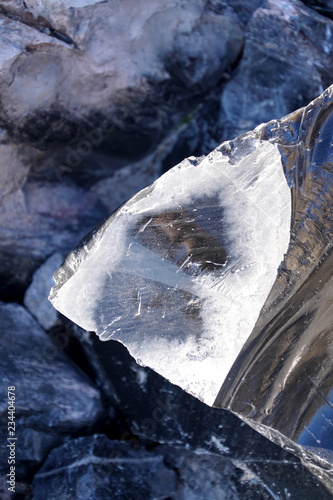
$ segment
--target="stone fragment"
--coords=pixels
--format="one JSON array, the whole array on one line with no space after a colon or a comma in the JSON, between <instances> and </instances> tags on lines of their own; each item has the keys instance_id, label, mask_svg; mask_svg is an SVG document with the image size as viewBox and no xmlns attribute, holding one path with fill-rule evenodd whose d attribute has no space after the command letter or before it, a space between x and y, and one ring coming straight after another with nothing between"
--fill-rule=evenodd
<instances>
[{"instance_id":1,"label":"stone fragment","mask_svg":"<svg viewBox=\"0 0 333 500\"><path fill-rule=\"evenodd\" d=\"M63 260L63 257L61 253L55 253L45 261L43 265L34 273L33 279L31 284L27 290L24 297L24 305L37 320L40 325L47 331L57 324L58 316L55 310L47 299L48 297L49 289L52 284L52 276L55 271L61 264Z\"/></svg>"},{"instance_id":2,"label":"stone fragment","mask_svg":"<svg viewBox=\"0 0 333 500\"><path fill-rule=\"evenodd\" d=\"M81 332L80 336L89 360L93 365L103 391L119 410L129 427L120 435L120 439L134 447L149 440L154 442L165 443L174 448L172 452L162 452L166 457L166 464L170 467L178 469L181 483L185 490L195 494L199 483L193 478L191 482L188 475L195 464L211 463L210 471L214 466L221 472L226 467L225 474L229 475L232 468L236 475L232 480L241 498L265 498L265 490L279 498L296 498L300 494L330 500L333 489L329 476L330 465L325 464L325 469L321 469L321 479L325 478L326 487L310 472L311 464L322 467L322 463L312 454L303 454L304 464L290 452L297 451L293 442L288 442L288 452L261 435L228 411L209 407L166 380L150 369L137 365L124 346L117 342L101 342L95 334L90 339ZM213 477L203 468L202 475L202 486L207 492L214 488L210 481ZM228 487L228 477L223 476L224 487ZM202 460L197 456L191 456L193 452L201 456ZM217 481L215 492L221 487ZM278 434L276 441L280 443ZM197 472L198 480L201 472Z\"/></svg>"},{"instance_id":3,"label":"stone fragment","mask_svg":"<svg viewBox=\"0 0 333 500\"><path fill-rule=\"evenodd\" d=\"M246 132L259 124L283 116L308 103L322 93L325 88L332 84L333 50L333 21L320 15L297 0L283 1L270 0L256 10L248 23L243 54L234 76L225 86L222 93L220 122L223 126L222 139L229 139Z\"/></svg>"},{"instance_id":4,"label":"stone fragment","mask_svg":"<svg viewBox=\"0 0 333 500\"><path fill-rule=\"evenodd\" d=\"M80 157L81 161L89 153L87 149L98 146L101 152L132 158L142 156L154 144L210 89L214 88L224 73L237 59L242 48L243 38L240 20L232 13L217 12L205 8L206 2L200 0L187 2L156 0L143 5L131 0L126 0L115 6L108 2L77 3L73 8L60 2L40 2L32 1L22 5L17 14L23 18L24 23L18 23L10 19L2 18L8 32L2 44L11 57L2 69L3 77L0 93L2 103L1 118L5 128L17 139L34 144L40 148L63 145L62 157L64 162L70 162L70 156ZM3 12L10 14L11 4L0 2ZM45 27L36 24L36 19L45 19ZM74 141L74 150L67 148L68 141ZM131 143L130 151L127 145L129 138ZM89 78L85 77L89 65Z\"/></svg>"},{"instance_id":5,"label":"stone fragment","mask_svg":"<svg viewBox=\"0 0 333 500\"><path fill-rule=\"evenodd\" d=\"M198 156L206 155L224 140L232 138L253 128L259 124L274 118L280 117L313 100L333 81L332 62L332 20L320 15L299 1L289 0L274 0L270 2L229 2L212 0L209 4L211 8L217 11L227 8L236 10L238 17L244 21L244 49L234 70L226 73L226 81L209 94L205 98L186 118L187 126L180 131L178 141L164 162L165 171L187 156L192 155ZM327 3L316 1L316 5Z\"/></svg>"},{"instance_id":6,"label":"stone fragment","mask_svg":"<svg viewBox=\"0 0 333 500\"><path fill-rule=\"evenodd\" d=\"M42 264L49 255L57 251L67 252L82 237L92 224L96 224L100 218L105 216L105 210L94 193L88 194L81 188L69 182L55 183L41 183L32 181L26 183L3 198L0 211L1 225L0 258L0 296L7 300L22 296L25 289L31 280L33 272Z\"/></svg>"},{"instance_id":7,"label":"stone fragment","mask_svg":"<svg viewBox=\"0 0 333 500\"><path fill-rule=\"evenodd\" d=\"M95 435L69 441L59 448L53 450L34 479L34 500L52 500L76 498L83 500L107 500L111 498L117 500L150 500L170 498L176 492L176 474L164 465L162 455L149 453L142 447L133 450L130 444L116 441L110 441L105 435Z\"/></svg>"},{"instance_id":8,"label":"stone fragment","mask_svg":"<svg viewBox=\"0 0 333 500\"><path fill-rule=\"evenodd\" d=\"M264 483L257 477L249 472L245 472L233 465L230 460L216 456L217 455L195 453L182 449L178 449L166 446L160 446L157 450L158 453L163 453L167 465L177 469L179 484L177 492L172 498L172 500L213 500L233 500L252 499L271 500L271 496L266 488Z\"/></svg>"},{"instance_id":9,"label":"stone fragment","mask_svg":"<svg viewBox=\"0 0 333 500\"><path fill-rule=\"evenodd\" d=\"M61 346L53 344L46 334L24 308L16 304L6 304L0 303L1 331L1 345L2 359L0 379L1 389L0 417L1 439L4 444L8 436L8 401L7 397L8 387L15 386L15 424L16 450L16 476L18 480L25 480L39 466L53 447L61 444L66 438L80 431L84 432L92 429L103 418L104 410L99 392L86 375L77 368L62 351ZM0 454L1 472L7 474L8 449L2 446Z\"/></svg>"}]
</instances>

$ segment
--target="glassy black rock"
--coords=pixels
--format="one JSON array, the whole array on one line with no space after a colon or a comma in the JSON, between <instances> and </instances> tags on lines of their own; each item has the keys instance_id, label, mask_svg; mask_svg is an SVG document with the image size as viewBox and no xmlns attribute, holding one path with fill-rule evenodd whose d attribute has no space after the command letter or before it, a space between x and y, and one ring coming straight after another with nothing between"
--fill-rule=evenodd
<instances>
[{"instance_id":1,"label":"glassy black rock","mask_svg":"<svg viewBox=\"0 0 333 500\"><path fill-rule=\"evenodd\" d=\"M322 14L331 18L333 18L333 4L332 0L302 0L305 4L314 9Z\"/></svg>"},{"instance_id":2,"label":"glassy black rock","mask_svg":"<svg viewBox=\"0 0 333 500\"><path fill-rule=\"evenodd\" d=\"M101 342L95 334L91 334L91 339L81 331L81 340L89 360L93 364L103 391L114 405L121 413L128 426L117 438L135 447L146 443L147 439L151 442L166 443L173 448L173 456L179 458L180 465L175 467L186 470L191 467L192 458L210 470L199 470L195 479L201 477L202 487L209 491L218 483L212 476L212 468L225 464L232 476L226 471L223 475L224 489L228 487L230 478L239 497L253 500L271 498L272 493L278 498L284 499L309 497L330 499L331 495L326 488L330 489L329 466L325 464L325 469L320 469L323 484L309 471L324 464L310 453L302 457L302 461L290 451L297 452L297 447L294 442L288 441L288 452L260 434L229 411L208 406L159 375L153 370L139 366L129 354L126 348L118 342ZM188 450L189 455L184 457L184 450ZM227 490L228 498L232 498ZM179 474L183 477L182 469Z\"/></svg>"},{"instance_id":3,"label":"glassy black rock","mask_svg":"<svg viewBox=\"0 0 333 500\"><path fill-rule=\"evenodd\" d=\"M270 439L299 455L311 467L311 459L320 479L331 468L332 432L332 232L333 88L307 106L283 118L258 127L254 131L224 143L206 157L187 159L126 203L100 227L95 229L71 254L55 275L56 284L50 296L55 307L86 330L95 330L102 340L121 340L140 364L149 366L206 403L231 410Z\"/></svg>"},{"instance_id":4,"label":"glassy black rock","mask_svg":"<svg viewBox=\"0 0 333 500\"><path fill-rule=\"evenodd\" d=\"M95 435L75 439L67 442L61 447L53 450L34 479L34 499L39 500L47 499L52 500L78 498L82 500L107 500L111 498L119 500L149 500L169 498L177 489L176 473L164 465L162 455L149 453L143 448L133 450L129 443L110 441L105 435Z\"/></svg>"}]
</instances>

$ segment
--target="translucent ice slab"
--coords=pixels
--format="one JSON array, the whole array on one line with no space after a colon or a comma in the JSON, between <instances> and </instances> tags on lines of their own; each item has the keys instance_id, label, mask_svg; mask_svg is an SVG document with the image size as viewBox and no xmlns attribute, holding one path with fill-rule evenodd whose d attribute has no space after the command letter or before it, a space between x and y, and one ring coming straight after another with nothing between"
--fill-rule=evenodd
<instances>
[{"instance_id":1,"label":"translucent ice slab","mask_svg":"<svg viewBox=\"0 0 333 500\"><path fill-rule=\"evenodd\" d=\"M70 255L55 275L56 284L51 293L51 300L58 310L85 329L96 331L101 340L120 340L140 364L147 365L207 404L231 409L267 436L285 446L291 442L282 438L281 434L327 461L331 461L333 445L333 341L332 217L333 167L333 86L310 105L280 120L259 126L252 132L223 144L206 157L186 159L125 204L98 228L92 231Z\"/></svg>"},{"instance_id":2,"label":"translucent ice slab","mask_svg":"<svg viewBox=\"0 0 333 500\"><path fill-rule=\"evenodd\" d=\"M101 340L115 339L125 344L138 363L149 366L207 403L212 405L233 363L253 329L263 305L276 279L277 269L287 250L290 236L291 196L283 171L281 157L276 146L266 142L256 141L253 151L236 162L231 162L220 152L216 151L200 161L185 160L123 206L95 237L95 244L77 270L57 291L53 303L58 310L85 329L96 331Z\"/></svg>"}]
</instances>

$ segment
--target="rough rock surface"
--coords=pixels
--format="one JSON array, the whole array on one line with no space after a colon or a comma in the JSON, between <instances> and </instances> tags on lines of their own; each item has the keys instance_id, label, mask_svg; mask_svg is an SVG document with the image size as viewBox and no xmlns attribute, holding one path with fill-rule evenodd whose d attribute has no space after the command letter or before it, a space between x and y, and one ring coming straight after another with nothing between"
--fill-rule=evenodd
<instances>
[{"instance_id":1,"label":"rough rock surface","mask_svg":"<svg viewBox=\"0 0 333 500\"><path fill-rule=\"evenodd\" d=\"M43 500L47 497L50 500L77 498L84 500L106 500L111 498L119 500L149 500L170 498L176 490L176 473L164 465L162 455L151 454L143 448L133 450L129 443L108 440L105 435L95 435L91 437L80 438L68 442L61 448L53 450L34 479L34 499Z\"/></svg>"},{"instance_id":2,"label":"rough rock surface","mask_svg":"<svg viewBox=\"0 0 333 500\"><path fill-rule=\"evenodd\" d=\"M97 223L97 213L101 218L106 214L95 194L87 195L80 187L67 182L55 184L41 184L37 182L27 182L24 186L4 197L1 204L0 213L1 220L0 269L1 282L0 287L0 295L7 300L17 297L20 299L31 278L34 271L48 256L59 250L63 251L76 243L91 226ZM15 164L13 170L15 173Z\"/></svg>"},{"instance_id":3,"label":"rough rock surface","mask_svg":"<svg viewBox=\"0 0 333 500\"><path fill-rule=\"evenodd\" d=\"M28 289L26 291L24 298L24 305L37 320L42 327L47 331L57 324L58 314L48 301L49 288L52 286L52 276L55 271L63 261L63 257L61 253L56 253L47 259L47 260L34 274L32 282Z\"/></svg>"},{"instance_id":4,"label":"rough rock surface","mask_svg":"<svg viewBox=\"0 0 333 500\"><path fill-rule=\"evenodd\" d=\"M229 468L236 467L238 471L234 480L235 487L241 498L251 498L251 490L254 498L266 498L263 492L268 491L282 499L297 498L304 487L307 494L330 499L331 495L295 455L284 450L252 429L234 415L224 410L209 407L172 384L148 368L138 366L122 344L115 342L101 343L94 333L91 338L85 337L83 344L89 358L94 364L101 385L110 399L121 412L129 426L120 436L121 441L127 442L134 447L144 442L145 438L155 442L164 443L179 449L179 456L181 474L187 475L186 469L196 466L191 461L200 462L199 458L189 458L188 463L182 455L184 449L193 451L214 464L214 458L220 458L223 462L216 461L214 466L223 467L223 463ZM214 487L215 478L202 478L202 487L208 490ZM198 487L194 478L186 487L190 490ZM289 441L291 451L295 446ZM76 333L83 339L82 332ZM316 460L312 455L309 460ZM178 468L173 458L174 467ZM241 488L245 488L246 493L242 492ZM328 482L330 478L324 473ZM239 481L242 476L245 481Z\"/></svg>"},{"instance_id":5,"label":"rough rock surface","mask_svg":"<svg viewBox=\"0 0 333 500\"><path fill-rule=\"evenodd\" d=\"M60 444L68 437L80 431L85 432L89 431L103 418L104 412L101 396L93 384L82 371L78 369L62 351L62 347L54 344L31 316L20 305L0 303L1 329L1 350L2 354L1 377L1 393L0 424L2 443L7 441L7 390L9 386L15 386L16 403L15 408L15 416L17 445L16 450L16 478L21 481L30 476L46 457L50 449ZM1 447L1 473L7 473L8 448Z\"/></svg>"},{"instance_id":6,"label":"rough rock surface","mask_svg":"<svg viewBox=\"0 0 333 500\"><path fill-rule=\"evenodd\" d=\"M318 14L315 10L308 8L300 0L260 2L249 18L245 31L245 39L243 51L238 64L220 91L209 94L206 98L190 117L188 126L181 131L179 139L170 158L165 159L165 165L170 168L185 156L194 155L198 156L205 155L225 139L230 139L274 118L279 118L310 102L332 83L333 24L331 19Z\"/></svg>"},{"instance_id":7,"label":"rough rock surface","mask_svg":"<svg viewBox=\"0 0 333 500\"><path fill-rule=\"evenodd\" d=\"M221 114L220 121L224 124L223 139L229 139L247 131L260 124L276 118L280 118L288 113L305 105L318 95L332 83L333 47L333 23L296 1L278 2L269 0L264 6L256 10L247 26L244 53L233 78L225 85L221 99ZM243 89L249 89L246 93Z\"/></svg>"},{"instance_id":8,"label":"rough rock surface","mask_svg":"<svg viewBox=\"0 0 333 500\"><path fill-rule=\"evenodd\" d=\"M236 468L229 460L209 454L196 454L192 452L154 444L147 450L138 442L111 441L101 434L69 441L63 446L52 451L34 479L34 499L64 499L79 498L83 500L106 499L147 500L151 499L194 500L240 500L244 498L251 500L259 499L266 500L271 498L265 486L253 476Z\"/></svg>"},{"instance_id":9,"label":"rough rock surface","mask_svg":"<svg viewBox=\"0 0 333 500\"><path fill-rule=\"evenodd\" d=\"M331 18L333 18L333 4L332 0L302 0L305 4L314 9L320 13Z\"/></svg>"},{"instance_id":10,"label":"rough rock surface","mask_svg":"<svg viewBox=\"0 0 333 500\"><path fill-rule=\"evenodd\" d=\"M108 136L110 151L137 156L161 139L161 131L165 132L181 115L181 109L190 109L199 97L217 84L223 74L236 60L242 48L243 38L240 22L233 12L216 12L205 8L205 2L199 0L188 2L155 0L146 4L125 0L115 10L113 2L97 3L66 10L61 3L33 2L21 7L17 15L29 11L35 16L45 7L50 20L55 16L55 30L60 33L61 27L56 25L62 15L56 12L60 6L67 15L67 35L73 43L60 40L23 23L18 33L16 21L3 18L6 53L2 63L3 81L0 94L2 104L1 121L13 138L44 148L53 144L65 143L78 137L85 127L91 131L100 126L100 142ZM130 132L131 150L125 146ZM7 2L1 2L4 13ZM169 114L172 105L176 113ZM159 105L165 100L164 109Z\"/></svg>"}]
</instances>

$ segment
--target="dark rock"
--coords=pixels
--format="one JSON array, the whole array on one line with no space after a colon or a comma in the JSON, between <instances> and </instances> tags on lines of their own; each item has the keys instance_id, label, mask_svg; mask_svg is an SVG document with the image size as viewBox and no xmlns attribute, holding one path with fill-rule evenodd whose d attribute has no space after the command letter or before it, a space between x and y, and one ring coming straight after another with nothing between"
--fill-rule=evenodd
<instances>
[{"instance_id":1,"label":"dark rock","mask_svg":"<svg viewBox=\"0 0 333 500\"><path fill-rule=\"evenodd\" d=\"M184 158L191 155L199 156L206 155L225 139L230 139L266 121L285 115L306 104L318 96L333 80L332 63L333 43L331 34L333 26L331 21L306 8L302 3L293 0L287 1L258 2L255 7L253 1L243 6L254 10L245 16L245 43L244 50L234 71L226 76L226 80L205 98L185 119L187 123L180 132L179 137L172 150L163 162L164 172ZM224 1L210 2L214 9L224 8Z\"/></svg>"},{"instance_id":2,"label":"dark rock","mask_svg":"<svg viewBox=\"0 0 333 500\"><path fill-rule=\"evenodd\" d=\"M244 499L249 500L269 500L272 498L265 486L256 476L249 471L245 472L238 468L228 459L209 454L199 453L194 453L184 449L178 449L163 445L157 447L157 453L162 453L165 458L165 463L177 471L178 481L177 493L172 496L172 500L217 500L240 500Z\"/></svg>"},{"instance_id":3,"label":"dark rock","mask_svg":"<svg viewBox=\"0 0 333 500\"><path fill-rule=\"evenodd\" d=\"M32 485L22 481L16 479L15 483L15 493L13 496L13 492L9 490L10 484L7 483L8 477L4 475L0 479L0 496L1 500L13 500L13 498L21 500L32 500L33 498Z\"/></svg>"},{"instance_id":4,"label":"dark rock","mask_svg":"<svg viewBox=\"0 0 333 500\"><path fill-rule=\"evenodd\" d=\"M1 345L3 360L1 368L1 391L3 395L0 410L1 434L3 444L7 441L8 434L7 427L8 416L7 411L8 402L7 397L8 387L14 386L15 400L15 421L16 453L16 480L24 480L38 467L53 447L61 444L66 438L78 432L88 432L102 419L104 412L100 394L94 385L89 380L68 358L62 351L62 347L53 344L46 334L35 321L21 306L14 304L1 304L0 311L2 332ZM1 473L8 473L8 448L4 447L1 450Z\"/></svg>"},{"instance_id":5,"label":"dark rock","mask_svg":"<svg viewBox=\"0 0 333 500\"><path fill-rule=\"evenodd\" d=\"M247 131L264 122L281 117L306 104L316 97L332 83L333 51L333 22L316 13L296 0L277 2L273 0L267 2L264 6L256 10L248 23L245 39L244 53L233 77L226 85L222 94L222 104L220 121L223 125L223 139L229 139Z\"/></svg>"},{"instance_id":6,"label":"dark rock","mask_svg":"<svg viewBox=\"0 0 333 500\"><path fill-rule=\"evenodd\" d=\"M222 89L221 86L216 88L214 92L210 93L196 109L184 119L182 124L177 131L177 137L168 153L163 160L162 167L162 172L165 172L186 157L191 156L199 157L207 154L215 148L221 141L223 134L223 124L220 120L221 102L220 103Z\"/></svg>"},{"instance_id":7,"label":"dark rock","mask_svg":"<svg viewBox=\"0 0 333 500\"><path fill-rule=\"evenodd\" d=\"M178 449L180 463L175 462L177 451L173 452L172 466L185 468L180 472L185 490L199 489L197 482L187 483L187 470L192 467L191 460L185 462L181 458L184 449L197 453L207 455L206 459L216 464L218 469L239 469L232 481L241 498L251 498L250 493L256 498L265 498L264 490L272 492L279 498L286 499L306 494L331 499L331 485L327 466L326 472L322 471L325 487L311 473L311 461L317 459L311 455L303 456L303 463L291 453L284 450L255 431L228 411L209 407L170 383L150 369L137 365L124 346L116 342L101 342L94 334L88 337L77 331L83 345L87 353L87 358L93 364L103 390L120 411L129 426L120 437L121 441L127 442L134 447L145 443L145 439L167 444ZM206 482L202 477L202 487L208 490L214 486L210 484L210 479L206 477ZM294 444L290 441L290 449L295 451ZM199 458L192 457L195 462L200 462ZM275 435L276 442L281 438ZM218 462L219 457L223 462Z\"/></svg>"},{"instance_id":8,"label":"dark rock","mask_svg":"<svg viewBox=\"0 0 333 500\"><path fill-rule=\"evenodd\" d=\"M61 447L53 450L48 457L40 471L36 475L34 479L34 500L56 500L60 499L64 500L76 498L83 500L107 500L111 498L116 500L149 500L170 498L176 490L176 474L164 465L162 455L149 453L144 448L132 449L130 444L122 442L111 441L102 435L80 438L68 442Z\"/></svg>"},{"instance_id":9,"label":"dark rock","mask_svg":"<svg viewBox=\"0 0 333 500\"><path fill-rule=\"evenodd\" d=\"M213 11L217 13L228 13L238 17L244 25L248 22L252 15L255 10L261 6L264 2L264 0L254 0L250 2L246 0L208 0L206 6L207 9Z\"/></svg>"},{"instance_id":10,"label":"dark rock","mask_svg":"<svg viewBox=\"0 0 333 500\"><path fill-rule=\"evenodd\" d=\"M1 279L0 296L7 299L12 296L20 298L32 277L33 273L47 257L56 251L66 251L79 240L90 227L95 224L106 214L105 210L95 194L88 194L81 188L68 182L43 184L32 181L3 197L1 205L1 215L0 272ZM15 164L12 169L15 173Z\"/></svg>"},{"instance_id":11,"label":"dark rock","mask_svg":"<svg viewBox=\"0 0 333 500\"><path fill-rule=\"evenodd\" d=\"M242 49L243 35L240 22L235 13L226 9L218 12L205 8L206 2L200 0L188 2L157 0L143 6L128 0L115 7L107 1L67 9L64 4L48 6L45 2L29 2L30 5L17 7L15 15L24 19L24 24L2 16L4 31L3 41L5 56L2 65L4 71L0 92L2 106L0 121L14 140L34 145L40 149L59 148L57 161L71 167L80 165L80 169L74 168L74 175L83 169L86 156L97 150L99 154L94 157L95 169L107 162L107 170L114 169L116 161L132 160L144 156L209 90L214 88L238 57ZM36 12L55 27L41 30L36 26ZM11 15L12 8L7 2L0 2L4 13ZM73 43L52 35L55 31L66 35ZM27 9L32 16L30 22L27 16ZM89 64L89 79L85 76Z\"/></svg>"},{"instance_id":12,"label":"dark rock","mask_svg":"<svg viewBox=\"0 0 333 500\"><path fill-rule=\"evenodd\" d=\"M305 4L314 9L320 13L331 18L333 18L333 4L332 0L302 0Z\"/></svg>"}]
</instances>

